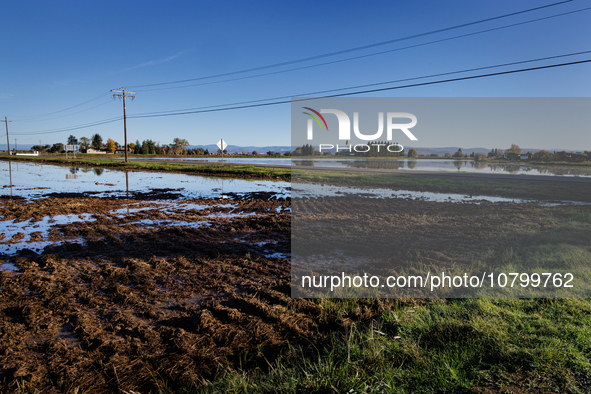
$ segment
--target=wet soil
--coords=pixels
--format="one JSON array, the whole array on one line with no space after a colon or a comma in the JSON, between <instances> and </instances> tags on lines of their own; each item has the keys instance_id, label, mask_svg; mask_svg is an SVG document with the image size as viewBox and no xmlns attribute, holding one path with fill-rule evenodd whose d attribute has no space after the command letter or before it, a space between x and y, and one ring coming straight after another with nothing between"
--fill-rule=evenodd
<instances>
[{"instance_id":1,"label":"wet soil","mask_svg":"<svg viewBox=\"0 0 591 394\"><path fill-rule=\"evenodd\" d=\"M289 342L298 342L313 335L321 324L318 320L319 309L313 302L289 298L289 260L275 256L288 256L290 248L290 201L269 195L246 199L162 201L133 198L129 200L65 195L35 200L0 200L1 221L30 222L31 227L47 216L78 215L89 220L53 225L45 238L56 243L37 253L25 247L17 256L0 254L0 264L9 263L18 267L17 271L0 270L0 392L116 392L120 390L154 391L166 381L169 387L186 387L214 376L229 366L262 366ZM39 241L44 236L33 228L14 239L0 241L4 244ZM0 252L7 251L0 243Z\"/></svg>"},{"instance_id":2,"label":"wet soil","mask_svg":"<svg viewBox=\"0 0 591 394\"><path fill-rule=\"evenodd\" d=\"M165 386L171 389L194 387L230 369L266 369L289 345L318 346L354 322L367 322L389 306L388 300L374 299L344 316L333 315L314 300L291 298L290 256L292 201L268 192L237 196L228 192L226 200L178 200L174 188L120 198L99 198L85 192L78 195L56 194L44 199L0 199L0 225L27 223L26 229L0 240L0 264L13 264L17 271L0 270L0 392L91 393L132 392L156 392ZM358 197L338 197L294 202L294 215L303 215L301 219L329 225L300 232L315 249L319 240L335 237L341 241L357 231L354 219L365 220L370 212L383 212L382 219L369 222L369 228L381 237L373 242L395 245L394 270L420 258L429 263L460 261L478 247L497 248L515 241L513 235L550 230L554 225L543 218L548 208L533 204L460 204L390 199L386 208L381 200ZM551 207L554 220L591 212L591 207ZM63 222L56 220L47 232L34 226L62 215L79 219ZM15 256L5 252L14 244L26 244ZM37 251L26 245L47 241L48 245ZM519 227L526 221L527 231Z\"/></svg>"}]
</instances>

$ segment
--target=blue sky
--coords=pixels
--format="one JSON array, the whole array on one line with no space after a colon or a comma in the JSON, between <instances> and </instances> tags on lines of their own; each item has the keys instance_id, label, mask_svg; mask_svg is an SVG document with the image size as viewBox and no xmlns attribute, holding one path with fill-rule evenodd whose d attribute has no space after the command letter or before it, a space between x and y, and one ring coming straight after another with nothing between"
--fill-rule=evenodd
<instances>
[{"instance_id":1,"label":"blue sky","mask_svg":"<svg viewBox=\"0 0 591 394\"><path fill-rule=\"evenodd\" d=\"M94 133L123 142L122 120L72 131L62 129L116 118L122 115L122 102L112 99L108 91L122 87L138 93L127 105L129 141L151 139L165 145L178 136L194 144L212 144L223 138L232 145L290 145L290 104L216 112L162 117L132 118L140 114L195 108L286 96L305 95L317 91L409 78L591 50L591 10L459 38L454 37L591 7L589 1L577 0L544 9L430 35L307 62L185 83L141 87L150 84L207 77L324 54L450 27L557 2L520 0L511 2L455 1L293 2L183 1L165 2L145 1L31 1L5 2L0 27L1 56L0 69L0 115L8 117L12 144L17 137L19 148L38 143L64 142L70 134L89 137ZM591 91L591 63L511 75L367 94L374 97L587 97ZM572 149L591 148L590 134L585 133L575 147L548 135L532 137L526 147ZM580 55L457 75L461 76L589 59L591 53ZM359 59L291 71L286 70L395 49L401 50ZM449 136L424 145L431 146L465 145ZM473 140L471 146L489 146L489 139ZM498 146L510 145L511 141L499 141ZM255 77L272 71L278 74ZM427 42L450 38L437 44ZM423 44L406 50L401 47ZM436 81L438 77L419 81Z\"/></svg>"}]
</instances>

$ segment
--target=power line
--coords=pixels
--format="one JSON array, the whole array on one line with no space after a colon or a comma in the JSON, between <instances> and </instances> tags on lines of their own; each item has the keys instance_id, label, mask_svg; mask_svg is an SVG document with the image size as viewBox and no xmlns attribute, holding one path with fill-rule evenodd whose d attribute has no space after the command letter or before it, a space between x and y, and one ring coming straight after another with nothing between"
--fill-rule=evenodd
<instances>
[{"instance_id":1,"label":"power line","mask_svg":"<svg viewBox=\"0 0 591 394\"><path fill-rule=\"evenodd\" d=\"M455 71L401 79L375 83L353 86L342 88L333 89L282 96L256 100L252 100L233 103L213 105L209 106L182 109L176 110L142 113L130 116L133 117L148 115L164 114L190 111L221 107L233 106L274 100L278 100L301 96L310 96L341 91L389 84L409 81L458 74L469 72L502 67L540 61L567 57L590 53L591 50L540 58L521 61L506 63L496 65L480 67Z\"/></svg>"},{"instance_id":2,"label":"power line","mask_svg":"<svg viewBox=\"0 0 591 394\"><path fill-rule=\"evenodd\" d=\"M517 15L571 2L574 0L566 0L546 5L484 19L426 32L385 41L342 50L278 63L241 70L202 77L173 81L139 85L130 86L134 88L158 86L181 83L233 75L283 66L300 63L353 52L417 38L457 29Z\"/></svg>"},{"instance_id":3,"label":"power line","mask_svg":"<svg viewBox=\"0 0 591 394\"><path fill-rule=\"evenodd\" d=\"M91 99L67 108L49 113L40 115L38 115L20 116L23 118L40 118L52 115L63 112L86 104L99 99L106 95L110 94L110 92L105 92Z\"/></svg>"},{"instance_id":4,"label":"power line","mask_svg":"<svg viewBox=\"0 0 591 394\"><path fill-rule=\"evenodd\" d=\"M42 122L60 119L80 113L88 111L95 108L103 106L112 102L112 100L108 100L110 101L105 102L89 108L65 115L60 116L52 118L46 118L31 120L23 120L19 121L19 123L28 122L37 122L44 121Z\"/></svg>"},{"instance_id":5,"label":"power line","mask_svg":"<svg viewBox=\"0 0 591 394\"><path fill-rule=\"evenodd\" d=\"M166 87L147 89L139 89L143 92L165 90L178 89L198 86L202 86L243 80L256 78L312 68L340 63L395 52L453 40L504 29L559 17L585 11L591 10L591 6L581 9L525 21L502 26L459 35L442 39L430 41L425 43L415 44L399 48L362 55L326 62L305 66L270 72L255 75L233 78L187 85Z\"/></svg>"},{"instance_id":6,"label":"power line","mask_svg":"<svg viewBox=\"0 0 591 394\"><path fill-rule=\"evenodd\" d=\"M37 135L52 134L76 130L93 127L101 125L116 122L124 118L120 117L116 117L114 118L106 119L86 124L78 125L64 128L36 131L25 133L13 133L16 135Z\"/></svg>"},{"instance_id":7,"label":"power line","mask_svg":"<svg viewBox=\"0 0 591 394\"><path fill-rule=\"evenodd\" d=\"M384 91L402 89L475 79L526 72L545 69L569 66L591 62L591 58L585 60L541 66L512 70L448 79L396 86L342 93L325 96L323 97L339 97L351 95L356 95ZM291 96L283 96L291 98L287 100L281 100L268 103L263 103L243 105L233 104L218 105L222 108L214 108L202 107L202 109L186 110L178 110L174 112L148 113L128 116L128 118L145 118L171 116L192 114L224 111L259 107L283 104L292 102ZM30 135L51 134L93 127L104 124L120 121L123 117L118 117L66 128L49 130L26 133L17 133L14 135ZM576 53L556 56L551 58L569 56L584 53L589 53L590 51ZM317 98L297 98L293 101L307 101L317 99ZM442 75L466 72L471 70L462 70L453 72L433 75ZM515 64L541 60L546 58L510 63L506 64ZM406 80L426 78L431 76L410 78ZM503 66L501 65L478 68L481 69ZM353 87L330 90L335 91L352 88ZM392 81L379 84L385 84L395 82ZM361 85L357 87L369 86L374 84L368 85ZM256 101L268 101L268 99Z\"/></svg>"},{"instance_id":8,"label":"power line","mask_svg":"<svg viewBox=\"0 0 591 394\"><path fill-rule=\"evenodd\" d=\"M591 62L591 58L586 60L557 64L514 70L471 76L443 80L426 82L399 86L366 90L339 94L330 95L324 97L339 97L351 95L356 95L391 90L439 84L474 79L503 75L526 72L537 70L568 66L579 64L587 63ZM157 117L181 115L201 113L214 112L268 106L289 103L293 100L283 100L274 102L221 108L172 113L167 114L135 116L130 116L130 118L140 118ZM300 98L293 101L306 101L318 99L319 98Z\"/></svg>"}]
</instances>

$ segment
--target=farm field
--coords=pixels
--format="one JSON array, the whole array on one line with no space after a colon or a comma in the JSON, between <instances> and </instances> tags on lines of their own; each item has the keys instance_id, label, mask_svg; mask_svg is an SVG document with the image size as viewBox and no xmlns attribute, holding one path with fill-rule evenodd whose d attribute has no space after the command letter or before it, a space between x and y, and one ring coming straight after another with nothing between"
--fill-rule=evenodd
<instances>
[{"instance_id":1,"label":"farm field","mask_svg":"<svg viewBox=\"0 0 591 394\"><path fill-rule=\"evenodd\" d=\"M77 171L78 180L57 181L72 171L67 167L42 166L50 185L39 188L21 185L0 200L2 235L0 242L0 386L3 392L143 392L467 392L482 393L505 392L590 392L591 304L587 299L519 299L499 298L467 299L423 298L365 299L291 298L291 248L292 202L290 184L226 179L223 193L220 179L205 180L180 174L130 172L129 191L125 190L125 173L107 170L101 173ZM509 262L525 258L568 260L575 264L590 261L591 213L585 187L572 182L571 203L546 205L538 201L512 201L520 197L544 198L556 182L539 178L546 189L527 183L508 185L494 197L509 201L440 201L427 194L389 197L395 208L386 223L393 234L409 238L399 249L401 258L413 259L412 239L421 239L420 252L425 261L462 261L462 257L486 252L489 260ZM314 199L314 220L324 221L357 205L379 204L377 198L338 195ZM424 181L401 177L405 189L419 193L460 191L468 186L475 190L489 178L466 182L448 177ZM356 174L321 173L324 190L343 188ZM531 240L506 256L503 246L515 244L516 237ZM446 245L462 238L462 254ZM376 179L374 187L384 189L384 180ZM485 240L495 238L493 251ZM388 187L390 193L402 186Z\"/></svg>"}]
</instances>

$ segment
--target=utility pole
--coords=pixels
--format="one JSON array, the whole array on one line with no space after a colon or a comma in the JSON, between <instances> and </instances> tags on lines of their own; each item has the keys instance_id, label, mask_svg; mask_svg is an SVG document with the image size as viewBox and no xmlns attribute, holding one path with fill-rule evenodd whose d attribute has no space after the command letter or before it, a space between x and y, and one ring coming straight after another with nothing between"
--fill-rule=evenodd
<instances>
[{"instance_id":1,"label":"utility pole","mask_svg":"<svg viewBox=\"0 0 591 394\"><path fill-rule=\"evenodd\" d=\"M7 150L9 156L10 154L9 141L8 124L8 123L12 121L8 121L6 116L5 115L5 120L1 121L6 123L6 130L7 146Z\"/></svg>"},{"instance_id":2,"label":"utility pole","mask_svg":"<svg viewBox=\"0 0 591 394\"><path fill-rule=\"evenodd\" d=\"M125 159L126 164L128 161L128 146L127 142L126 121L126 107L125 98L127 97L131 97L133 101L134 98L135 100L135 92L124 91L123 87L118 90L111 90L111 92L114 92L113 96L114 98L118 97L123 99L123 107L124 121L124 125Z\"/></svg>"},{"instance_id":3,"label":"utility pole","mask_svg":"<svg viewBox=\"0 0 591 394\"><path fill-rule=\"evenodd\" d=\"M15 152L18 150L17 145L17 138L15 138Z\"/></svg>"}]
</instances>

